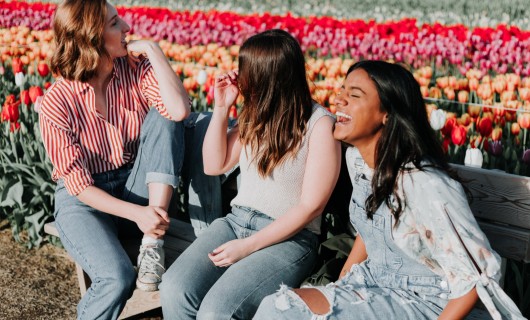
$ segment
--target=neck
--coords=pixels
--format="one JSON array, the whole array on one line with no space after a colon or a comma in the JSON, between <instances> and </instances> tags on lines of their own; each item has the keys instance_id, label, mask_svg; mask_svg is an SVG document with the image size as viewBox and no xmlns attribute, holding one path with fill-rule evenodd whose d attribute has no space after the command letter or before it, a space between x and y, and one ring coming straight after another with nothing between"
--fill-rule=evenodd
<instances>
[{"instance_id":1,"label":"neck","mask_svg":"<svg viewBox=\"0 0 530 320\"><path fill-rule=\"evenodd\" d=\"M375 162L375 155L376 147L380 137L379 133L375 138L365 142L366 143L358 143L354 144L357 148L359 151L363 159L368 166L369 168L374 169L376 165Z\"/></svg>"},{"instance_id":2,"label":"neck","mask_svg":"<svg viewBox=\"0 0 530 320\"><path fill-rule=\"evenodd\" d=\"M113 69L113 61L110 59L102 59L97 69L97 75L88 81L88 82L92 87L97 88L101 88L105 87L105 85L110 79L112 75Z\"/></svg>"}]
</instances>

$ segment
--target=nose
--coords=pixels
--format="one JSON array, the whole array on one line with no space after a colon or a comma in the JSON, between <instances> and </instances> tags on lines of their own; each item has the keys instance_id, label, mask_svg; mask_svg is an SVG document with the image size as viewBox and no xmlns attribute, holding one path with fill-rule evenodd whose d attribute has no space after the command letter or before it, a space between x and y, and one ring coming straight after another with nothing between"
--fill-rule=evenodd
<instances>
[{"instance_id":1,"label":"nose","mask_svg":"<svg viewBox=\"0 0 530 320\"><path fill-rule=\"evenodd\" d=\"M343 94L342 89L336 96L334 100L334 104L338 105L342 105L342 106L346 104L346 102L343 96Z\"/></svg>"},{"instance_id":2,"label":"nose","mask_svg":"<svg viewBox=\"0 0 530 320\"><path fill-rule=\"evenodd\" d=\"M128 33L129 32L131 28L130 27L126 22L122 20L123 22L123 28L122 32L124 33Z\"/></svg>"}]
</instances>

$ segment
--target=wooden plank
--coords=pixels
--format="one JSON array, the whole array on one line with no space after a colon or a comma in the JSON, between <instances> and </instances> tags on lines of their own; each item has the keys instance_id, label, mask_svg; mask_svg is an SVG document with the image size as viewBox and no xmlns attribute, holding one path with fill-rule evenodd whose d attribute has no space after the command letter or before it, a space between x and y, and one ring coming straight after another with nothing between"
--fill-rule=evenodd
<instances>
[{"instance_id":1,"label":"wooden plank","mask_svg":"<svg viewBox=\"0 0 530 320\"><path fill-rule=\"evenodd\" d=\"M44 225L44 229L45 233L58 237L59 237L59 235L55 225L55 224L54 220L53 222L47 223Z\"/></svg>"},{"instance_id":2,"label":"wooden plank","mask_svg":"<svg viewBox=\"0 0 530 320\"><path fill-rule=\"evenodd\" d=\"M489 170L458 165L452 165L457 171L461 178L468 181L463 182L470 190L473 195L473 199L470 205L473 212L476 217L520 227L526 229L530 229L530 178L506 173L494 170Z\"/></svg>"},{"instance_id":3,"label":"wooden plank","mask_svg":"<svg viewBox=\"0 0 530 320\"><path fill-rule=\"evenodd\" d=\"M151 310L161 307L159 291L147 292L135 289L131 298L127 302L118 319L123 319L131 317L145 312Z\"/></svg>"},{"instance_id":4,"label":"wooden plank","mask_svg":"<svg viewBox=\"0 0 530 320\"><path fill-rule=\"evenodd\" d=\"M479 220L479 226L486 235L492 247L499 255L503 257L525 262L526 263L530 262L530 230L520 228L512 226L501 225L485 221Z\"/></svg>"}]
</instances>

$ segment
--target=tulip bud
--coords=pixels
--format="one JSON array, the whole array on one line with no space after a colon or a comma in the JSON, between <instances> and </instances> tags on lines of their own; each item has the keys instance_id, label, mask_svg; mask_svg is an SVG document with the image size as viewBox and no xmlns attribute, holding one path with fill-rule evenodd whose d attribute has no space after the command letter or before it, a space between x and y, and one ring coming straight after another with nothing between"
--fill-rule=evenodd
<instances>
[{"instance_id":1,"label":"tulip bud","mask_svg":"<svg viewBox=\"0 0 530 320\"><path fill-rule=\"evenodd\" d=\"M24 73L20 72L19 72L15 74L15 82L16 86L21 87L25 84L25 77Z\"/></svg>"},{"instance_id":2,"label":"tulip bud","mask_svg":"<svg viewBox=\"0 0 530 320\"><path fill-rule=\"evenodd\" d=\"M468 166L480 168L482 165L483 161L483 157L482 153L479 149L475 148L470 148L466 150L464 162L465 165Z\"/></svg>"},{"instance_id":3,"label":"tulip bud","mask_svg":"<svg viewBox=\"0 0 530 320\"><path fill-rule=\"evenodd\" d=\"M46 77L49 73L50 72L48 64L42 61L38 63L37 70L40 76L42 77Z\"/></svg>"},{"instance_id":4,"label":"tulip bud","mask_svg":"<svg viewBox=\"0 0 530 320\"><path fill-rule=\"evenodd\" d=\"M460 146L466 143L467 131L465 127L460 125L455 125L451 133L451 137L453 144Z\"/></svg>"},{"instance_id":5,"label":"tulip bud","mask_svg":"<svg viewBox=\"0 0 530 320\"><path fill-rule=\"evenodd\" d=\"M467 103L469 99L469 92L464 90L462 90L458 92L458 101L461 103Z\"/></svg>"},{"instance_id":6,"label":"tulip bud","mask_svg":"<svg viewBox=\"0 0 530 320\"><path fill-rule=\"evenodd\" d=\"M22 90L20 94L20 100L24 105L28 106L30 103L31 102L28 90Z\"/></svg>"},{"instance_id":7,"label":"tulip bud","mask_svg":"<svg viewBox=\"0 0 530 320\"><path fill-rule=\"evenodd\" d=\"M431 126L434 130L439 130L443 128L445 124L446 116L445 111L438 109L436 109L431 112L429 121Z\"/></svg>"},{"instance_id":8,"label":"tulip bud","mask_svg":"<svg viewBox=\"0 0 530 320\"><path fill-rule=\"evenodd\" d=\"M511 131L512 135L517 136L520 132L521 129L519 124L515 122L511 124Z\"/></svg>"},{"instance_id":9,"label":"tulip bud","mask_svg":"<svg viewBox=\"0 0 530 320\"><path fill-rule=\"evenodd\" d=\"M520 126L521 128L525 129L529 129L530 127L530 115L528 112L524 112L518 115L517 122Z\"/></svg>"},{"instance_id":10,"label":"tulip bud","mask_svg":"<svg viewBox=\"0 0 530 320\"><path fill-rule=\"evenodd\" d=\"M492 140L497 141L501 140L502 136L502 128L496 127L498 128L493 129L491 133L491 136Z\"/></svg>"},{"instance_id":11,"label":"tulip bud","mask_svg":"<svg viewBox=\"0 0 530 320\"><path fill-rule=\"evenodd\" d=\"M497 156L502 155L503 151L503 146L501 141L489 141L488 144L489 145L488 152L495 156Z\"/></svg>"},{"instance_id":12,"label":"tulip bud","mask_svg":"<svg viewBox=\"0 0 530 320\"><path fill-rule=\"evenodd\" d=\"M5 67L2 65L0 65L0 75L4 75L5 73Z\"/></svg>"},{"instance_id":13,"label":"tulip bud","mask_svg":"<svg viewBox=\"0 0 530 320\"><path fill-rule=\"evenodd\" d=\"M492 122L491 118L487 117L484 117L478 121L477 126L477 130L482 136L487 137L491 134L493 122Z\"/></svg>"},{"instance_id":14,"label":"tulip bud","mask_svg":"<svg viewBox=\"0 0 530 320\"><path fill-rule=\"evenodd\" d=\"M37 86L31 86L29 90L29 95L32 102L35 103L37 99L39 96L43 96L43 91L41 87Z\"/></svg>"},{"instance_id":15,"label":"tulip bud","mask_svg":"<svg viewBox=\"0 0 530 320\"><path fill-rule=\"evenodd\" d=\"M206 82L208 74L207 73L205 70L200 70L197 76L197 83L202 86Z\"/></svg>"}]
</instances>

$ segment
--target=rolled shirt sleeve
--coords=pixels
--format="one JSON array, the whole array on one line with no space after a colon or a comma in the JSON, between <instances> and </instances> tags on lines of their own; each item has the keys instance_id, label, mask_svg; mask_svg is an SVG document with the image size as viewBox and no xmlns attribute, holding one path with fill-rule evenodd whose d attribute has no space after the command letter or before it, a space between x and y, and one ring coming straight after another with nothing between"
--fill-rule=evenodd
<instances>
[{"instance_id":1,"label":"rolled shirt sleeve","mask_svg":"<svg viewBox=\"0 0 530 320\"><path fill-rule=\"evenodd\" d=\"M94 181L83 156L79 145L75 140L67 121L67 115L60 112L61 108L48 108L45 104L54 103L60 103L64 98L50 93L47 98L43 100L41 111L39 114L39 125L42 138L46 151L53 165L53 180L63 179L66 188L69 194L76 196L89 186L94 185Z\"/></svg>"},{"instance_id":2,"label":"rolled shirt sleeve","mask_svg":"<svg viewBox=\"0 0 530 320\"><path fill-rule=\"evenodd\" d=\"M161 115L167 119L172 120L172 119L163 103L157 79L156 78L153 67L147 58L143 58L140 62L138 67L140 80L140 85L142 93L144 97L147 101L150 107L156 108Z\"/></svg>"}]
</instances>

